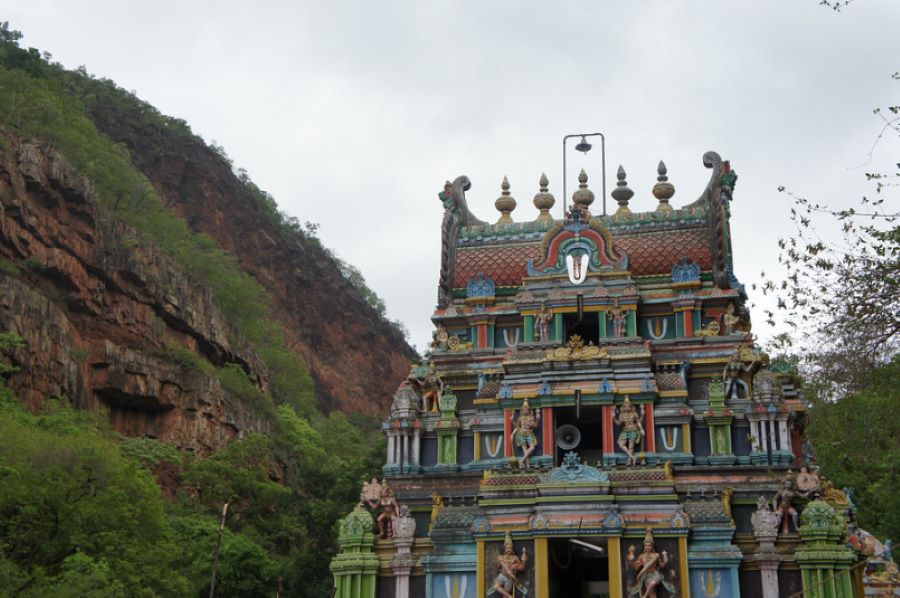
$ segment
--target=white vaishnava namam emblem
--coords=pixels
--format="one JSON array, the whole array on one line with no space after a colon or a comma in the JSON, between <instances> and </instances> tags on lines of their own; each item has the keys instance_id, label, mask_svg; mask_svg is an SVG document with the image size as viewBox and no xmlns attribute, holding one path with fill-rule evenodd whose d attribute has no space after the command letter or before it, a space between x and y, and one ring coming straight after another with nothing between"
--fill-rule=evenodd
<instances>
[{"instance_id":1,"label":"white vaishnava namam emblem","mask_svg":"<svg viewBox=\"0 0 900 598\"><path fill-rule=\"evenodd\" d=\"M586 278L588 271L589 255L583 252L580 256L576 257L571 253L566 255L566 261L568 276L571 283L575 285L580 285Z\"/></svg>"}]
</instances>

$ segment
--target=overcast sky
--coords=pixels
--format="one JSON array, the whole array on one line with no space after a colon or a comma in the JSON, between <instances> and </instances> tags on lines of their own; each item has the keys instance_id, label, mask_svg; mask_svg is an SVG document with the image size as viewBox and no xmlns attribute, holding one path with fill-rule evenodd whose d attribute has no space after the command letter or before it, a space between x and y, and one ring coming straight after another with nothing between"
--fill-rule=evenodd
<instances>
[{"instance_id":1,"label":"overcast sky","mask_svg":"<svg viewBox=\"0 0 900 598\"><path fill-rule=\"evenodd\" d=\"M676 208L697 199L709 178L700 158L706 150L718 151L740 175L731 214L737 277L747 284L776 269L777 237L791 234L788 197L776 191L780 184L801 195L845 207L871 191L863 172L890 169L899 152L894 138L876 150L872 162L862 167L882 123L871 109L897 103L898 84L890 75L900 69L900 1L857 0L838 14L812 0L758 0L751 2L575 2L480 1L174 2L4 0L0 18L25 34L21 44L46 50L70 69L83 64L94 75L111 78L166 113L186 120L206 141L214 140L293 216L321 224L320 237L342 257L359 267L374 290L385 299L389 317L403 321L420 350L430 341L439 267L441 206L436 196L444 181L465 173L473 180L468 204L480 218L495 222L500 180L507 174L517 203L514 220L532 220L538 212L531 203L542 171L549 175L558 218L562 208L562 136L596 130L606 134L608 192L620 163L627 170L634 211L656 208L651 192L660 158L667 162ZM600 152L572 153L567 168L570 195L579 169L586 168L600 205ZM762 339L770 335L757 308L754 330Z\"/></svg>"}]
</instances>

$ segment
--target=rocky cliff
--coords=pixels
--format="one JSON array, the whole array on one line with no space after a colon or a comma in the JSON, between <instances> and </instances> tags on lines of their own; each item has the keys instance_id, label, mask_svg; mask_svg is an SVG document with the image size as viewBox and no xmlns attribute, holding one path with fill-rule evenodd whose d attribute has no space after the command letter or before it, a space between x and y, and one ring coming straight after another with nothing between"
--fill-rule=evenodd
<instances>
[{"instance_id":1,"label":"rocky cliff","mask_svg":"<svg viewBox=\"0 0 900 598\"><path fill-rule=\"evenodd\" d=\"M224 387L218 376L195 365L198 361L213 366L238 364L263 391L267 385L267 368L250 349L238 349L229 340L228 323L208 290L196 284L178 265L136 231L112 216L98 202L91 183L68 164L63 156L37 142L4 135L0 143L0 269L0 330L17 332L26 342L9 357L20 370L8 383L33 408L49 396L67 396L80 407L107 406L116 429L126 434L150 436L205 455L248 431L265 430L272 422L263 409ZM406 374L413 351L358 295L321 248L298 237L289 240L258 212L220 157L203 146L164 151L151 143L144 153L134 151L136 165L145 169L164 199L196 229L209 233L267 289L290 347L298 353L314 375L320 408L383 413L396 382ZM139 133L132 131L135 148L141 149Z\"/></svg>"},{"instance_id":2,"label":"rocky cliff","mask_svg":"<svg viewBox=\"0 0 900 598\"><path fill-rule=\"evenodd\" d=\"M186 220L192 230L208 234L222 247L237 257L239 264L268 290L277 319L283 324L287 343L311 369L321 407L327 410L361 411L381 417L388 409L393 388L406 376L415 353L398 331L386 323L341 274L333 258L298 232L279 227L250 188L235 175L229 162L194 136L173 134L161 129L153 119L140 118L141 111L125 114L112 102L95 102L87 108L97 128L109 138L128 147L135 165L150 179L164 203Z\"/></svg>"}]
</instances>

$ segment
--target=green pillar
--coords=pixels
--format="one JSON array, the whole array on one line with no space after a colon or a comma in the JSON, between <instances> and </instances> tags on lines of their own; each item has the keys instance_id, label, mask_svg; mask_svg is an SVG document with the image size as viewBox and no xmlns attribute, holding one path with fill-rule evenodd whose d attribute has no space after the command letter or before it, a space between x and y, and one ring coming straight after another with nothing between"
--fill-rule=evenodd
<instances>
[{"instance_id":1,"label":"green pillar","mask_svg":"<svg viewBox=\"0 0 900 598\"><path fill-rule=\"evenodd\" d=\"M627 311L626 330L626 336L631 337L637 336L636 309L632 309Z\"/></svg>"},{"instance_id":2,"label":"green pillar","mask_svg":"<svg viewBox=\"0 0 900 598\"><path fill-rule=\"evenodd\" d=\"M733 453L732 444L731 428L733 417L727 410L725 404L724 385L721 379L717 376L711 380L708 386L709 410L705 415L710 437L710 451L709 462L713 465L729 465L736 462L736 458Z\"/></svg>"},{"instance_id":3,"label":"green pillar","mask_svg":"<svg viewBox=\"0 0 900 598\"><path fill-rule=\"evenodd\" d=\"M854 594L850 568L856 560L855 552L842 542L846 533L846 524L843 516L839 514L827 503L821 500L813 500L804 508L800 520L801 546L795 551L795 559L801 569L804 595L834 598L853 598Z\"/></svg>"},{"instance_id":4,"label":"green pillar","mask_svg":"<svg viewBox=\"0 0 900 598\"><path fill-rule=\"evenodd\" d=\"M330 568L333 574L336 591L335 598L375 598L378 559L373 550L374 543L373 518L360 502L353 511L340 522L339 543L341 551L332 560Z\"/></svg>"},{"instance_id":5,"label":"green pillar","mask_svg":"<svg viewBox=\"0 0 900 598\"><path fill-rule=\"evenodd\" d=\"M534 342L534 316L530 315L526 315L524 318L524 342Z\"/></svg>"},{"instance_id":6,"label":"green pillar","mask_svg":"<svg viewBox=\"0 0 900 598\"><path fill-rule=\"evenodd\" d=\"M556 313L554 319L554 327L553 336L556 341L565 341L564 336L564 321L562 313Z\"/></svg>"},{"instance_id":7,"label":"green pillar","mask_svg":"<svg viewBox=\"0 0 900 598\"><path fill-rule=\"evenodd\" d=\"M599 338L604 338L608 337L608 312L605 310L599 312Z\"/></svg>"}]
</instances>

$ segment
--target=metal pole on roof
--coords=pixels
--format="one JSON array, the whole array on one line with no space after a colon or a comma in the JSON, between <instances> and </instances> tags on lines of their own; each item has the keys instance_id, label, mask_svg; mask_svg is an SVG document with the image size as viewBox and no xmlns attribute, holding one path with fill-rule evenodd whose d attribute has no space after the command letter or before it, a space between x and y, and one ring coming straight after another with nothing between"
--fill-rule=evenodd
<instances>
[{"instance_id":1,"label":"metal pole on roof","mask_svg":"<svg viewBox=\"0 0 900 598\"><path fill-rule=\"evenodd\" d=\"M606 187L605 164L605 136L601 133L584 133L582 134L571 134L564 136L563 141L563 209L565 214L567 199L566 168L566 143L569 138L578 137L582 137L581 141L575 147L576 150L581 151L586 154L592 148L591 144L587 143L587 138L597 136L601 138L602 179L602 204L603 210L602 215L607 215L606 204Z\"/></svg>"}]
</instances>

